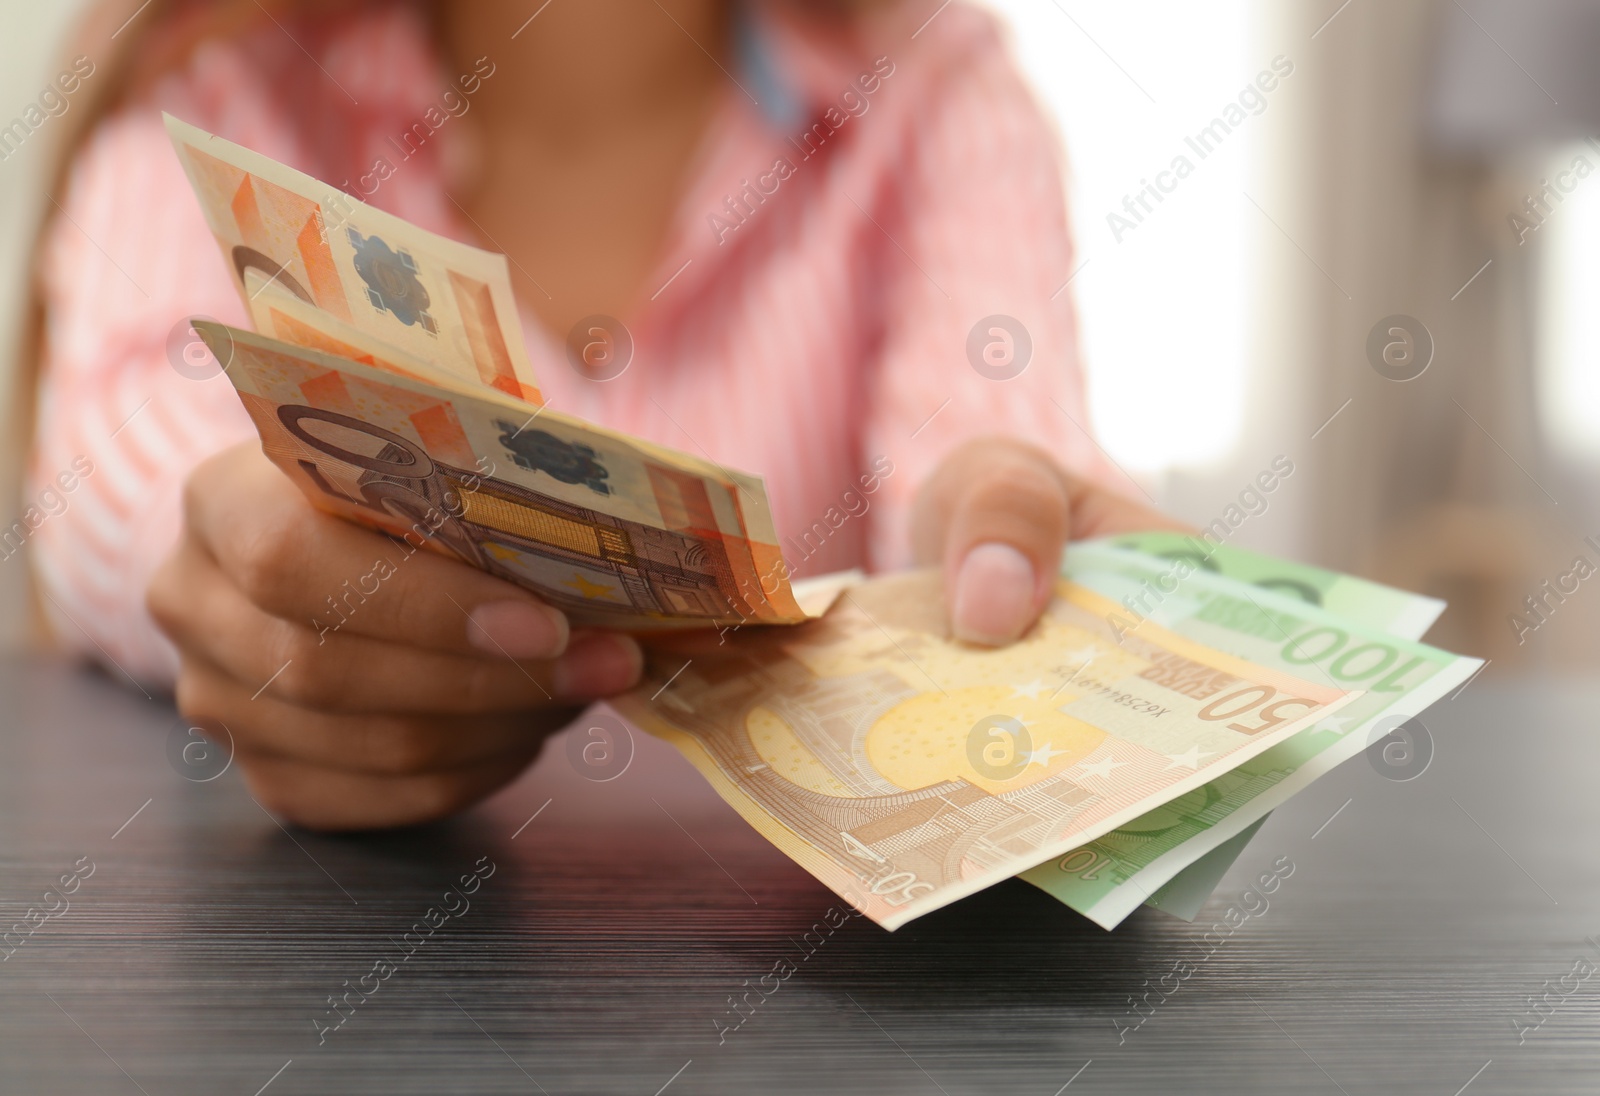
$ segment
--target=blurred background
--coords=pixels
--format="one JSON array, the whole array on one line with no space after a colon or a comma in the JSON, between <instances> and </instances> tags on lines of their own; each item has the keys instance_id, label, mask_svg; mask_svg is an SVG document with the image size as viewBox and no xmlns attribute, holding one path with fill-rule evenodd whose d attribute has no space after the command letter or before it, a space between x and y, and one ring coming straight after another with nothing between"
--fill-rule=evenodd
<instances>
[{"instance_id":1,"label":"blurred background","mask_svg":"<svg viewBox=\"0 0 1600 1096\"><path fill-rule=\"evenodd\" d=\"M1165 508L1202 526L1223 515L1260 471L1286 456L1295 470L1229 540L1447 598L1451 605L1429 640L1492 660L1488 674L1578 670L1600 653L1600 580L1556 600L1540 587L1600 556L1583 538L1600 533L1600 496L1591 473L1600 459L1600 251L1600 135L1600 66L1600 0L1278 0L1117 0L981 0L1009 25L1015 53L1066 140L1080 264L1072 282L1082 321L1095 428L1107 452ZM79 3L8 4L0 61L0 126L39 93ZM17 326L28 243L44 209L42 159L25 148L0 162L0 331ZM0 642L24 642L26 554L0 559ZM19 508L15 445L5 452L3 526ZM1525 601L1545 596L1540 626L1534 624ZM16 362L2 361L4 392L13 391ZM1 408L15 433L19 408Z\"/></svg>"}]
</instances>

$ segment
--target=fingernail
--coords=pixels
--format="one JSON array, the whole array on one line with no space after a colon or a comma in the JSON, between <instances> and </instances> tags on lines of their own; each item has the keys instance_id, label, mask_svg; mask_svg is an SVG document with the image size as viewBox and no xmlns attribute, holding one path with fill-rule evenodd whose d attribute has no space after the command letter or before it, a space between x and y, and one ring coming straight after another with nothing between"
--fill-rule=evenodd
<instances>
[{"instance_id":1,"label":"fingernail","mask_svg":"<svg viewBox=\"0 0 1600 1096\"><path fill-rule=\"evenodd\" d=\"M557 610L531 601L503 600L481 604L471 612L467 638L474 646L489 654L513 658L545 659L559 656L568 645L569 627L565 616Z\"/></svg>"},{"instance_id":2,"label":"fingernail","mask_svg":"<svg viewBox=\"0 0 1600 1096\"><path fill-rule=\"evenodd\" d=\"M642 672L643 656L641 648L631 636L614 633L588 633L575 639L565 654L552 668L552 685L558 696L568 699L590 699L619 693L637 683Z\"/></svg>"},{"instance_id":3,"label":"fingernail","mask_svg":"<svg viewBox=\"0 0 1600 1096\"><path fill-rule=\"evenodd\" d=\"M992 542L976 546L968 552L957 573L951 605L952 629L956 638L963 641L993 646L1006 644L1017 638L1029 623L1037 579L1033 566L1020 551L1008 544Z\"/></svg>"}]
</instances>

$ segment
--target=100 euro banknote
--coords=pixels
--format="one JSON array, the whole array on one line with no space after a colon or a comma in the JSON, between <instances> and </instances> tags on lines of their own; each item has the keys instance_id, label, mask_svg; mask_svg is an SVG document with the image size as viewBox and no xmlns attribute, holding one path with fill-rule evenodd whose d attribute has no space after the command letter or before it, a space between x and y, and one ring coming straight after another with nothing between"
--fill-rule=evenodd
<instances>
[{"instance_id":1,"label":"100 euro banknote","mask_svg":"<svg viewBox=\"0 0 1600 1096\"><path fill-rule=\"evenodd\" d=\"M1129 549L1167 560L1185 559L1198 568L1334 611L1341 617L1410 640L1420 640L1445 608L1444 601L1295 561L1276 558L1200 536L1151 531L1081 542L1070 547L1063 564L1062 575L1095 587L1093 558L1078 549L1105 546ZM1161 886L1144 904L1192 921L1266 817L1199 858Z\"/></svg>"},{"instance_id":2,"label":"100 euro banknote","mask_svg":"<svg viewBox=\"0 0 1600 1096\"><path fill-rule=\"evenodd\" d=\"M1218 778L1091 842L1021 875L1105 928L1113 927L1186 866L1236 836L1320 776L1364 750L1375 731L1399 725L1464 683L1482 663L1411 641L1267 589L1253 587L1197 569L1182 570L1175 562L1108 547L1079 545L1074 547L1073 574L1123 605L1125 633L1133 636L1153 624L1278 671L1305 675L1331 687L1365 690L1362 695L1337 714L1318 721Z\"/></svg>"},{"instance_id":3,"label":"100 euro banknote","mask_svg":"<svg viewBox=\"0 0 1600 1096\"><path fill-rule=\"evenodd\" d=\"M166 129L242 298L249 307L253 290L246 279L253 273L337 320L461 379L536 404L543 402L525 350L506 257L442 237L354 199L326 183L165 114Z\"/></svg>"},{"instance_id":4,"label":"100 euro banknote","mask_svg":"<svg viewBox=\"0 0 1600 1096\"><path fill-rule=\"evenodd\" d=\"M385 370L206 321L193 324L235 386L269 456L320 509L456 556L470 565L528 588L569 615L574 624L636 629L693 625L800 622L808 618L792 598L763 489L754 476L737 485L708 463L641 443L548 409L533 408L491 390L456 392Z\"/></svg>"},{"instance_id":5,"label":"100 euro banknote","mask_svg":"<svg viewBox=\"0 0 1600 1096\"><path fill-rule=\"evenodd\" d=\"M1077 846L1209 781L1350 703L1358 693L1251 663L1152 625L1120 638L1111 620L1119 605L1062 579L1036 628L1004 649L974 648L950 638L939 575L916 572L866 582L848 590L821 620L798 628L745 634L733 645L688 659L653 656L642 685L612 704L629 719L677 746L735 809L766 838L881 925L891 929ZM1022 739L1028 749L998 754L994 747Z\"/></svg>"},{"instance_id":6,"label":"100 euro banknote","mask_svg":"<svg viewBox=\"0 0 1600 1096\"><path fill-rule=\"evenodd\" d=\"M1257 553L1196 535L1169 531L1149 531L1114 536L1084 543L1089 546L1107 546L1127 549L1177 562L1182 559L1197 570L1209 572L1281 594L1405 638L1420 639L1445 608L1444 601L1342 573Z\"/></svg>"}]
</instances>

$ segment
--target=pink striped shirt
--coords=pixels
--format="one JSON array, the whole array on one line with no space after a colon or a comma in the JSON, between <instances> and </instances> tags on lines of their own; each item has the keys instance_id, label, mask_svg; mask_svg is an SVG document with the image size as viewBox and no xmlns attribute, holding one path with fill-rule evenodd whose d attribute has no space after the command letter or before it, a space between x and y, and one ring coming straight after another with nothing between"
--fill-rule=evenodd
<instances>
[{"instance_id":1,"label":"pink striped shirt","mask_svg":"<svg viewBox=\"0 0 1600 1096\"><path fill-rule=\"evenodd\" d=\"M990 18L955 2L912 37L925 9L870 54L769 18L753 18L755 58L736 70L650 285L662 287L628 323L635 355L620 377L597 382L569 365L564 341L524 314L529 353L551 406L765 477L786 557L801 576L858 564L880 569L906 563L908 506L918 485L953 446L975 435L1004 434L1045 445L1066 467L1099 477L1105 471L1087 425L1067 281L1074 268L1056 139L1012 67ZM255 434L225 376L194 380L173 366L168 336L196 313L246 327L247 318L159 120L160 108L340 186L383 157L395 167L369 200L430 230L472 239L447 195L436 141L402 162L393 141L435 106L445 82L423 25L407 7L391 7L292 28L298 44L270 22L239 39L208 42L146 98L103 120L79 155L42 254L47 342L29 498L78 464L65 506L31 531L33 561L47 612L67 645L155 684L173 680L176 658L143 609L144 588L179 533L181 484L198 461Z\"/></svg>"}]
</instances>

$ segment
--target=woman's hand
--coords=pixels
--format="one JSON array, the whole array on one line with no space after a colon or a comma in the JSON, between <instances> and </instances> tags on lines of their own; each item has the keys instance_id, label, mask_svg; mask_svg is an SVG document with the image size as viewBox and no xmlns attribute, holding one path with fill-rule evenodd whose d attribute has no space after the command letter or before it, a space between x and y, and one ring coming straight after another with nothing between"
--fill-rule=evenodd
<instances>
[{"instance_id":1,"label":"woman's hand","mask_svg":"<svg viewBox=\"0 0 1600 1096\"><path fill-rule=\"evenodd\" d=\"M146 593L149 611L180 651L177 705L202 731L226 726L247 781L264 806L299 824L322 829L374 828L429 821L459 810L513 780L537 754L544 738L571 718L579 704L625 690L637 681L642 663L638 645L628 636L598 633L571 637L565 616L521 589L456 562L318 512L253 442L224 451L197 468L186 485L184 531Z\"/></svg>"},{"instance_id":2,"label":"woman's hand","mask_svg":"<svg viewBox=\"0 0 1600 1096\"><path fill-rule=\"evenodd\" d=\"M1066 541L1140 530L1189 528L1160 512L1066 472L1043 450L1004 437L974 439L951 452L919 490L912 516L912 548L919 564L943 564L953 635L967 642L996 646L1013 642L1035 622L1049 598Z\"/></svg>"}]
</instances>

